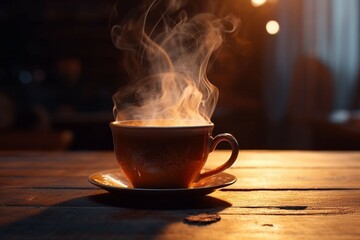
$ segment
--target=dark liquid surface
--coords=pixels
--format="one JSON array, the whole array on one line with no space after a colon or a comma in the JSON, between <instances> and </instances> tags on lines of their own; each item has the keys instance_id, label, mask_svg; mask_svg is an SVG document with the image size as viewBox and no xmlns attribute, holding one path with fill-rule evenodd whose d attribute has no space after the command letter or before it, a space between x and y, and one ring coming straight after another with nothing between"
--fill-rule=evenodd
<instances>
[{"instance_id":1,"label":"dark liquid surface","mask_svg":"<svg viewBox=\"0 0 360 240\"><path fill-rule=\"evenodd\" d=\"M116 125L121 126L152 127L183 127L200 126L204 126L211 125L211 123L202 120L172 119L153 119L155 120L149 119L151 120L131 120L117 121L113 123Z\"/></svg>"}]
</instances>

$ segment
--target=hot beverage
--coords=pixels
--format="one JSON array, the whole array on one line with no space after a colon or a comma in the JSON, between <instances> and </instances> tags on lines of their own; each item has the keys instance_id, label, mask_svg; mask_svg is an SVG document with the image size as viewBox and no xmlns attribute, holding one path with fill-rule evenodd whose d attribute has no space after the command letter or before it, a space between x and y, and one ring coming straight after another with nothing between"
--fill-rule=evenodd
<instances>
[{"instance_id":1,"label":"hot beverage","mask_svg":"<svg viewBox=\"0 0 360 240\"><path fill-rule=\"evenodd\" d=\"M127 121L118 121L110 123L113 135L114 144L114 148L117 160L122 170L135 188L186 188L191 187L191 183L198 181L203 178L220 172L231 166L235 162L238 152L238 145L236 140L231 134L219 134L213 138L211 135L213 127L213 123L204 123L185 120L131 120ZM232 148L232 154L228 160L221 166L213 170L203 173L201 171L206 162L209 153L214 150L217 144L222 141L228 141Z\"/></svg>"}]
</instances>

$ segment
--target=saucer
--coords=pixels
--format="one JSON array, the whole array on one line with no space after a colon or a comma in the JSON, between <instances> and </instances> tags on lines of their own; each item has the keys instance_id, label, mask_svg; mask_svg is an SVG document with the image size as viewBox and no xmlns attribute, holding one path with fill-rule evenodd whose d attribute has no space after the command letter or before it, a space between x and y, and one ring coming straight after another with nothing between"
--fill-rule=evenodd
<instances>
[{"instance_id":1,"label":"saucer","mask_svg":"<svg viewBox=\"0 0 360 240\"><path fill-rule=\"evenodd\" d=\"M236 182L236 177L230 174L223 172L205 178L194 184L188 188L160 189L138 188L134 188L124 174L120 169L112 169L108 170L102 171L90 175L88 179L90 183L101 188L106 190L111 193L119 194L119 195L128 197L139 196L162 197L186 197L203 196L215 191L216 190L230 185Z\"/></svg>"}]
</instances>

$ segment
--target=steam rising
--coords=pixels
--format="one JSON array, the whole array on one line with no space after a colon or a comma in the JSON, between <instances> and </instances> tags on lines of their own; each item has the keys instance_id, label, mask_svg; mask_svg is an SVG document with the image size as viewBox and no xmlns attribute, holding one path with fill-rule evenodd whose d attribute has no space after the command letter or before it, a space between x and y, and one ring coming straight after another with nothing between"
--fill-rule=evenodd
<instances>
[{"instance_id":1,"label":"steam rising","mask_svg":"<svg viewBox=\"0 0 360 240\"><path fill-rule=\"evenodd\" d=\"M134 10L122 24L113 26L112 31L112 36L115 46L124 52L124 64L132 80L130 85L120 90L113 96L114 106L114 114L117 121L126 120L168 119L191 120L202 123L209 123L216 106L218 98L218 89L208 81L206 74L212 53L221 47L223 40L223 33L234 31L238 23L236 19L230 16L220 19L209 13L202 13L189 17L184 9L186 1L172 0L165 1L155 0Z\"/></svg>"}]
</instances>

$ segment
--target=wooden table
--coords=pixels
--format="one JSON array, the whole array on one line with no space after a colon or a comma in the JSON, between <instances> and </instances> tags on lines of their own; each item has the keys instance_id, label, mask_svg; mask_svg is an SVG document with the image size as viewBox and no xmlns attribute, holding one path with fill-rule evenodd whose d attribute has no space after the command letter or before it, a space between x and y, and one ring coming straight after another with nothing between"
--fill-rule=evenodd
<instances>
[{"instance_id":1,"label":"wooden table","mask_svg":"<svg viewBox=\"0 0 360 240\"><path fill-rule=\"evenodd\" d=\"M118 167L112 152L0 152L0 239L193 239L360 239L360 152L317 152L295 151L241 151L237 162L227 172L236 175L238 179L236 183L202 198L177 201L137 199L125 199L120 196L115 196L90 184L87 179L90 174L99 171ZM192 225L183 221L186 216L200 214L219 213L221 221L206 225ZM216 151L211 156L209 166L214 165L229 153L225 151Z\"/></svg>"}]
</instances>

